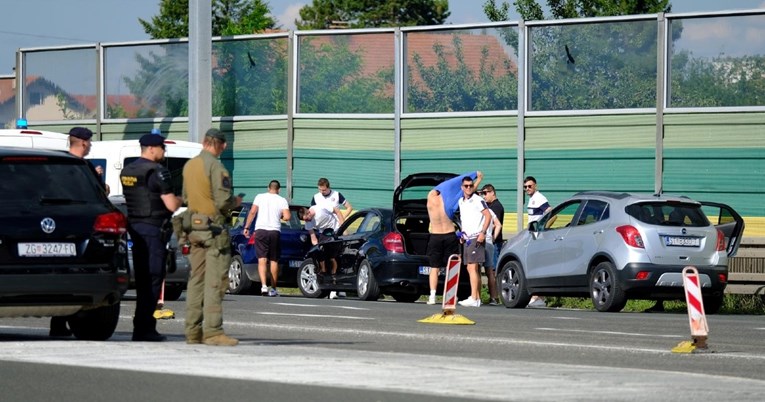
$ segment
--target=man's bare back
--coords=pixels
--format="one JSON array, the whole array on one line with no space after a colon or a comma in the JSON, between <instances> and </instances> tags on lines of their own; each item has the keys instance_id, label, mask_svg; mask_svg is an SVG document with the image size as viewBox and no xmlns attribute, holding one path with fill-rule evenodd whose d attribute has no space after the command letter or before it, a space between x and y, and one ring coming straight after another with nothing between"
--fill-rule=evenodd
<instances>
[{"instance_id":1,"label":"man's bare back","mask_svg":"<svg viewBox=\"0 0 765 402\"><path fill-rule=\"evenodd\" d=\"M453 222L446 214L443 199L437 190L433 189L428 193L427 200L427 207L430 223L430 232L433 234L440 234L455 233L455 227Z\"/></svg>"}]
</instances>

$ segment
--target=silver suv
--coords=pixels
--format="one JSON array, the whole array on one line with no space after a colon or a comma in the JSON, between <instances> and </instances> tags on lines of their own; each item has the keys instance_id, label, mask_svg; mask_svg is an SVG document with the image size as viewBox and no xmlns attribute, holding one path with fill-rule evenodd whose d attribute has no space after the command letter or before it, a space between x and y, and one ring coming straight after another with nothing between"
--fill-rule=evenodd
<instances>
[{"instance_id":1,"label":"silver suv","mask_svg":"<svg viewBox=\"0 0 765 402\"><path fill-rule=\"evenodd\" d=\"M532 294L583 297L589 295L598 311L619 312L629 299L684 299L682 271L685 266L695 266L699 271L706 313L716 313L721 307L728 274L728 258L735 254L744 228L743 219L729 206L717 203L695 201L683 196L650 195L604 192L581 192L566 200L506 243L500 255L498 286L503 304L510 308L522 308L527 305Z\"/></svg>"}]
</instances>

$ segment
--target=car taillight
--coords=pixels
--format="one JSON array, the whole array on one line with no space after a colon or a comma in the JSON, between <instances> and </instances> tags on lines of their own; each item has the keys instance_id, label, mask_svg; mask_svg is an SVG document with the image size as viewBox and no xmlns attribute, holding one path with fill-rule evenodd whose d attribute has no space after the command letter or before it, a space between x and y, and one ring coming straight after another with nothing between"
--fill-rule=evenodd
<instances>
[{"instance_id":1,"label":"car taillight","mask_svg":"<svg viewBox=\"0 0 765 402\"><path fill-rule=\"evenodd\" d=\"M723 232L719 229L717 229L717 251L726 251L726 247L725 236Z\"/></svg>"},{"instance_id":2,"label":"car taillight","mask_svg":"<svg viewBox=\"0 0 765 402\"><path fill-rule=\"evenodd\" d=\"M650 275L649 272L645 271L640 271L635 275L635 279L638 280L644 280L648 279Z\"/></svg>"},{"instance_id":3,"label":"car taillight","mask_svg":"<svg viewBox=\"0 0 765 402\"><path fill-rule=\"evenodd\" d=\"M404 253L403 238L401 234L393 232L389 232L383 239L383 244L385 249L390 252L397 253Z\"/></svg>"},{"instance_id":4,"label":"car taillight","mask_svg":"<svg viewBox=\"0 0 765 402\"><path fill-rule=\"evenodd\" d=\"M723 273L719 273L718 276L719 281L722 283L726 283L727 281L727 274Z\"/></svg>"},{"instance_id":5,"label":"car taillight","mask_svg":"<svg viewBox=\"0 0 765 402\"><path fill-rule=\"evenodd\" d=\"M97 232L124 234L127 230L127 222L125 216L119 212L109 212L111 213L102 214L97 217L94 224L94 230Z\"/></svg>"},{"instance_id":6,"label":"car taillight","mask_svg":"<svg viewBox=\"0 0 765 402\"><path fill-rule=\"evenodd\" d=\"M616 230L622 237L625 243L630 246L638 248L645 248L642 238L638 230L634 227L630 225L625 225L616 228Z\"/></svg>"}]
</instances>

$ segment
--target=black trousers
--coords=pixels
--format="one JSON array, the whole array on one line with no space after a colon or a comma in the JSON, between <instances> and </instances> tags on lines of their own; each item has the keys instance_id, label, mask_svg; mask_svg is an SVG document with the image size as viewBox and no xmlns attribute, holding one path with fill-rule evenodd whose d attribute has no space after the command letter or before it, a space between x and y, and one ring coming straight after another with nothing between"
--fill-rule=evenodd
<instances>
[{"instance_id":1,"label":"black trousers","mask_svg":"<svg viewBox=\"0 0 765 402\"><path fill-rule=\"evenodd\" d=\"M166 240L162 238L162 232L159 226L141 222L130 223L128 229L132 242L132 255L137 297L134 319L134 334L150 334L156 332L156 320L153 315L157 305L166 273Z\"/></svg>"}]
</instances>

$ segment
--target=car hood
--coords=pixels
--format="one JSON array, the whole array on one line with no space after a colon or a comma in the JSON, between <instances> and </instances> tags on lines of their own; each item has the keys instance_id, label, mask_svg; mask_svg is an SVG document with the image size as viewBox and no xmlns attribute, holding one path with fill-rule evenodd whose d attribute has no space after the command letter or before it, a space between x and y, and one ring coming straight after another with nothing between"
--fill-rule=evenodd
<instances>
[{"instance_id":1,"label":"car hood","mask_svg":"<svg viewBox=\"0 0 765 402\"><path fill-rule=\"evenodd\" d=\"M418 173L412 174L403 179L394 191L393 202L393 207L394 215L398 215L405 211L410 212L417 211L422 212L426 211L427 195L432 188L447 180L457 176L457 174L440 172L428 172L424 173Z\"/></svg>"}]
</instances>

